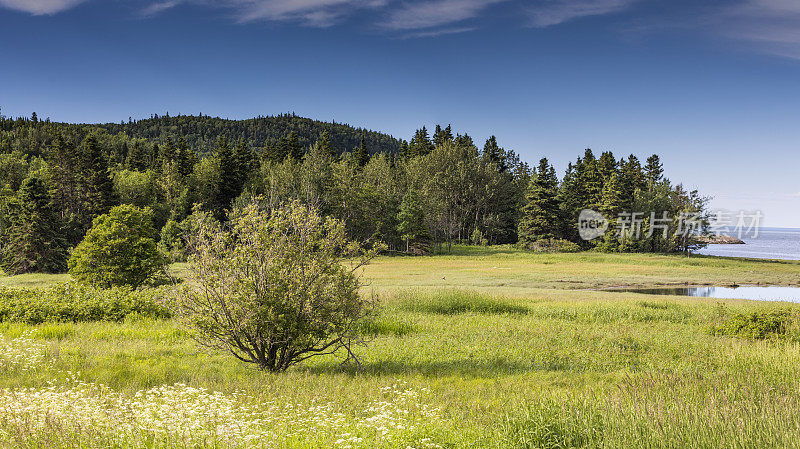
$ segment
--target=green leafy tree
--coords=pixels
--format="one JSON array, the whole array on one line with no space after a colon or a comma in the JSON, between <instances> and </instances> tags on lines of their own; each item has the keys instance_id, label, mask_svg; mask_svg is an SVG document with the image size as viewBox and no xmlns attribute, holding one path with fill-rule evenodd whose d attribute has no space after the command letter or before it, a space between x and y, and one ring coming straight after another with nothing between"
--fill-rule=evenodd
<instances>
[{"instance_id":1,"label":"green leafy tree","mask_svg":"<svg viewBox=\"0 0 800 449\"><path fill-rule=\"evenodd\" d=\"M522 210L522 215L518 229L519 242L525 245L543 239L554 239L561 238L560 207L558 199L558 181L555 171L546 158L540 160L536 174L532 180L526 195L526 203Z\"/></svg>"},{"instance_id":2,"label":"green leafy tree","mask_svg":"<svg viewBox=\"0 0 800 449\"><path fill-rule=\"evenodd\" d=\"M46 272L50 273L61 272L66 268L67 252L67 243L64 238L61 219L53 205L48 189L40 178L34 175L25 179L18 195L18 201L11 216L7 245L3 247L2 262L4 271L10 274L18 274L32 272Z\"/></svg>"},{"instance_id":3,"label":"green leafy tree","mask_svg":"<svg viewBox=\"0 0 800 449\"><path fill-rule=\"evenodd\" d=\"M427 236L428 232L425 223L425 218L423 205L419 198L418 194L412 189L404 197L397 216L398 222L398 232L403 240L406 244L406 251L410 250L410 243Z\"/></svg>"},{"instance_id":4,"label":"green leafy tree","mask_svg":"<svg viewBox=\"0 0 800 449\"><path fill-rule=\"evenodd\" d=\"M121 286L127 285L136 288L163 271L167 261L164 255L158 250L156 242L157 233L153 225L153 212L149 209L141 209L131 205L122 205L113 208L109 213L97 217L85 238L74 250L69 260L69 272L77 281L102 287Z\"/></svg>"},{"instance_id":5,"label":"green leafy tree","mask_svg":"<svg viewBox=\"0 0 800 449\"><path fill-rule=\"evenodd\" d=\"M343 351L351 358L355 358L352 347L360 341L359 323L373 313L373 301L358 294L359 280L353 272L375 253L362 253L359 245L347 239L343 222L330 218L323 218L297 201L271 211L254 201L232 216L228 231L206 214L195 213L194 233L189 237L192 250L189 281L176 292L176 314L195 330L195 337L202 345L229 353L241 361L257 365L261 370L282 371L311 357ZM348 266L346 260L358 262Z\"/></svg>"}]
</instances>

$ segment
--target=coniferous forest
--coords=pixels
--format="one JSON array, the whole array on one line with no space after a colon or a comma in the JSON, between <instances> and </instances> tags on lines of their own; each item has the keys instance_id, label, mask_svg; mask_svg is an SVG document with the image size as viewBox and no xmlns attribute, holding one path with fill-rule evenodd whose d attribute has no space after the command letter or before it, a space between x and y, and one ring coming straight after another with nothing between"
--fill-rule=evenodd
<instances>
[{"instance_id":1,"label":"coniferous forest","mask_svg":"<svg viewBox=\"0 0 800 449\"><path fill-rule=\"evenodd\" d=\"M621 238L614 230L615 217L624 211L667 212L671 218L685 212L702 213L706 199L667 179L657 154L642 161L633 155L622 157L586 149L560 176L546 158L531 166L493 136L482 143L450 127L420 128L408 141L342 124L316 121L291 114L237 121L205 116L159 116L113 124L70 124L41 120L34 114L30 117L8 118L0 116L0 255L5 273L64 272L69 252L84 239L94 220L117 205L126 204L152 211L159 248L175 262L186 259L185 240L190 214L206 210L223 223L230 212L256 198L273 208L294 200L344 222L350 238L366 243L384 241L390 253L423 254L446 251L456 242L481 245L516 244L535 250L595 250L611 252L684 252L695 243L670 232L666 237L659 232ZM578 235L577 213L586 208L597 210L612 220L606 234L587 242ZM677 221L670 224L672 231L680 227ZM645 217L644 230L650 225Z\"/></svg>"}]
</instances>

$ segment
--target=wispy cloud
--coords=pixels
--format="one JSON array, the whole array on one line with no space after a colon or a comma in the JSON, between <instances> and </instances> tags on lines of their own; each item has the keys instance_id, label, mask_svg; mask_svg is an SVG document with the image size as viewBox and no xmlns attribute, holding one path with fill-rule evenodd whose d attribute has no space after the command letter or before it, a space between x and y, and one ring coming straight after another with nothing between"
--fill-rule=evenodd
<instances>
[{"instance_id":1,"label":"wispy cloud","mask_svg":"<svg viewBox=\"0 0 800 449\"><path fill-rule=\"evenodd\" d=\"M453 24L474 18L491 5L505 1L506 0L428 0L406 3L400 7L389 12L388 18L379 25L383 28L393 30L420 30Z\"/></svg>"},{"instance_id":2,"label":"wispy cloud","mask_svg":"<svg viewBox=\"0 0 800 449\"><path fill-rule=\"evenodd\" d=\"M719 15L718 23L715 27L716 32L730 39L748 41L761 51L779 56L796 59L800 59L800 3L796 0L747 0L728 8Z\"/></svg>"},{"instance_id":3,"label":"wispy cloud","mask_svg":"<svg viewBox=\"0 0 800 449\"><path fill-rule=\"evenodd\" d=\"M293 22L312 27L329 27L367 10L373 18L369 24L385 32L398 33L403 37L430 37L467 32L479 28L491 8L506 3L511 10L522 13L528 11L532 26L543 27L556 25L574 18L607 14L621 10L637 0L536 0L531 7L521 0L148 0L127 0L141 2L140 14L147 17L159 14L183 4L201 5L208 8L227 11L237 22L244 23L258 21ZM0 6L34 14L54 14L73 7L88 0L0 0Z\"/></svg>"},{"instance_id":4,"label":"wispy cloud","mask_svg":"<svg viewBox=\"0 0 800 449\"><path fill-rule=\"evenodd\" d=\"M144 16L150 16L158 14L164 11L175 7L179 5L185 1L183 0L169 0L165 1L161 1L153 3L141 10L141 14Z\"/></svg>"},{"instance_id":5,"label":"wispy cloud","mask_svg":"<svg viewBox=\"0 0 800 449\"><path fill-rule=\"evenodd\" d=\"M583 17L604 15L621 11L627 8L638 0L548 0L529 7L529 11L532 26L542 28L557 25L575 19Z\"/></svg>"},{"instance_id":6,"label":"wispy cloud","mask_svg":"<svg viewBox=\"0 0 800 449\"><path fill-rule=\"evenodd\" d=\"M248 22L260 20L277 21L297 21L309 26L326 27L334 24L343 18L361 9L373 9L383 7L388 4L388 0L235 0L228 3L236 10L235 14L241 22Z\"/></svg>"},{"instance_id":7,"label":"wispy cloud","mask_svg":"<svg viewBox=\"0 0 800 449\"><path fill-rule=\"evenodd\" d=\"M429 38L436 37L444 35L458 34L473 31L477 29L477 27L457 27L455 28L447 28L437 29L426 31L420 31L408 33L402 36L403 39L424 38Z\"/></svg>"},{"instance_id":8,"label":"wispy cloud","mask_svg":"<svg viewBox=\"0 0 800 449\"><path fill-rule=\"evenodd\" d=\"M50 15L72 8L86 0L0 0L0 6L19 11L30 13L36 15Z\"/></svg>"}]
</instances>

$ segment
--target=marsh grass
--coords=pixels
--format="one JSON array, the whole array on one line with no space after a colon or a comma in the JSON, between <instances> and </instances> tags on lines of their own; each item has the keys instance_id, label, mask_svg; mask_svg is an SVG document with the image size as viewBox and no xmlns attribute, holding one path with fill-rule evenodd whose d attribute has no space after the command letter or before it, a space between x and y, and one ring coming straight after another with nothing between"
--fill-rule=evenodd
<instances>
[{"instance_id":1,"label":"marsh grass","mask_svg":"<svg viewBox=\"0 0 800 449\"><path fill-rule=\"evenodd\" d=\"M42 392L50 384L64 392L79 383L105 386L112 394L128 399L154 388L179 385L241 399L243 405L264 404L307 410L324 404L327 417L341 417L343 428L352 428L374 415L370 408L382 401L398 404L384 392L395 385L421 393L396 408L412 415L414 431L390 430L396 439L383 439L377 430L344 438L337 433L302 427L303 439L280 441L279 447L409 447L567 448L797 447L800 435L800 343L784 338L751 339L708 332L722 302L727 317L772 311L774 304L569 289L563 287L626 283L649 284L719 280L787 283L800 278L800 265L639 255L559 254L533 255L512 249L456 248L453 256L381 259L365 271L368 288L384 299L380 314L361 329L370 336L368 345L357 350L363 366L343 365L343 356L325 356L277 376L236 363L226 354L203 352L174 321L131 316L117 322L45 323L37 325L0 323L4 342L27 337L39 358L31 370L14 369L0 374L0 390ZM89 424L78 429L67 422L32 430L12 424L6 410L0 410L0 446L18 447L164 447L172 443L178 447L238 447L226 442L158 439L145 432L123 444ZM424 405L439 410L430 421L419 413ZM270 428L288 436L287 426Z\"/></svg>"},{"instance_id":2,"label":"marsh grass","mask_svg":"<svg viewBox=\"0 0 800 449\"><path fill-rule=\"evenodd\" d=\"M800 422L800 392L790 382L777 389L767 380L751 371L734 375L730 373L710 376L660 373L625 378L611 392L540 398L505 416L501 424L508 446L520 448L598 448L611 447L642 448L663 447L667 448L774 447L797 447Z\"/></svg>"},{"instance_id":3,"label":"marsh grass","mask_svg":"<svg viewBox=\"0 0 800 449\"><path fill-rule=\"evenodd\" d=\"M449 315L469 313L478 314L524 314L528 313L528 308L512 302L508 299L500 297L494 297L488 294L465 290L443 290L431 292L425 292L416 290L397 293L392 300L399 303L401 308L407 311L443 315Z\"/></svg>"},{"instance_id":4,"label":"marsh grass","mask_svg":"<svg viewBox=\"0 0 800 449\"><path fill-rule=\"evenodd\" d=\"M723 304L718 304L714 311L709 330L713 335L721 335L758 340L767 339L786 339L800 343L800 309L794 306L780 305L763 306L751 311L738 313L730 312Z\"/></svg>"}]
</instances>

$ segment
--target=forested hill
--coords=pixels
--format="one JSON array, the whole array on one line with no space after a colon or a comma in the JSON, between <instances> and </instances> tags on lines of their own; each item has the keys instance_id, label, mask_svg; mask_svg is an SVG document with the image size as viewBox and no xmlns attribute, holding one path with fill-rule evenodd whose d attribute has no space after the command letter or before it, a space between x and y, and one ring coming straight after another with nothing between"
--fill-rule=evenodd
<instances>
[{"instance_id":1,"label":"forested hill","mask_svg":"<svg viewBox=\"0 0 800 449\"><path fill-rule=\"evenodd\" d=\"M163 144L169 140L176 141L182 137L193 150L200 155L210 154L214 149L219 137L225 137L231 142L244 141L249 148L258 151L269 145L277 145L279 141L294 132L301 146L305 148L317 141L326 130L332 148L340 153L350 151L359 146L363 137L366 149L371 153L384 152L397 153L401 144L400 140L386 134L335 122L325 122L290 114L271 116L264 116L243 120L232 120L204 115L185 115L171 116L167 115L154 115L148 119L136 120L130 119L126 122L99 124L77 124L53 123L63 131L67 129L76 133L85 134L97 129L105 130L112 135L122 134L131 139L145 139L154 143ZM7 125L17 127L19 124L7 123Z\"/></svg>"},{"instance_id":2,"label":"forested hill","mask_svg":"<svg viewBox=\"0 0 800 449\"><path fill-rule=\"evenodd\" d=\"M301 117L291 113L274 116L265 116L244 120L231 120L201 115L157 116L147 119L118 124L107 124L95 125L112 133L124 133L133 138L142 138L162 142L170 138L174 140L182 136L191 147L201 154L208 154L214 149L219 136L223 136L234 142L244 140L251 149L263 148L268 142L277 142L292 132L296 133L302 147L311 146L326 130L330 137L331 146L340 152L351 151L360 145L362 137L371 153L382 152L396 153L400 147L400 140L386 134L334 122L330 123Z\"/></svg>"}]
</instances>

